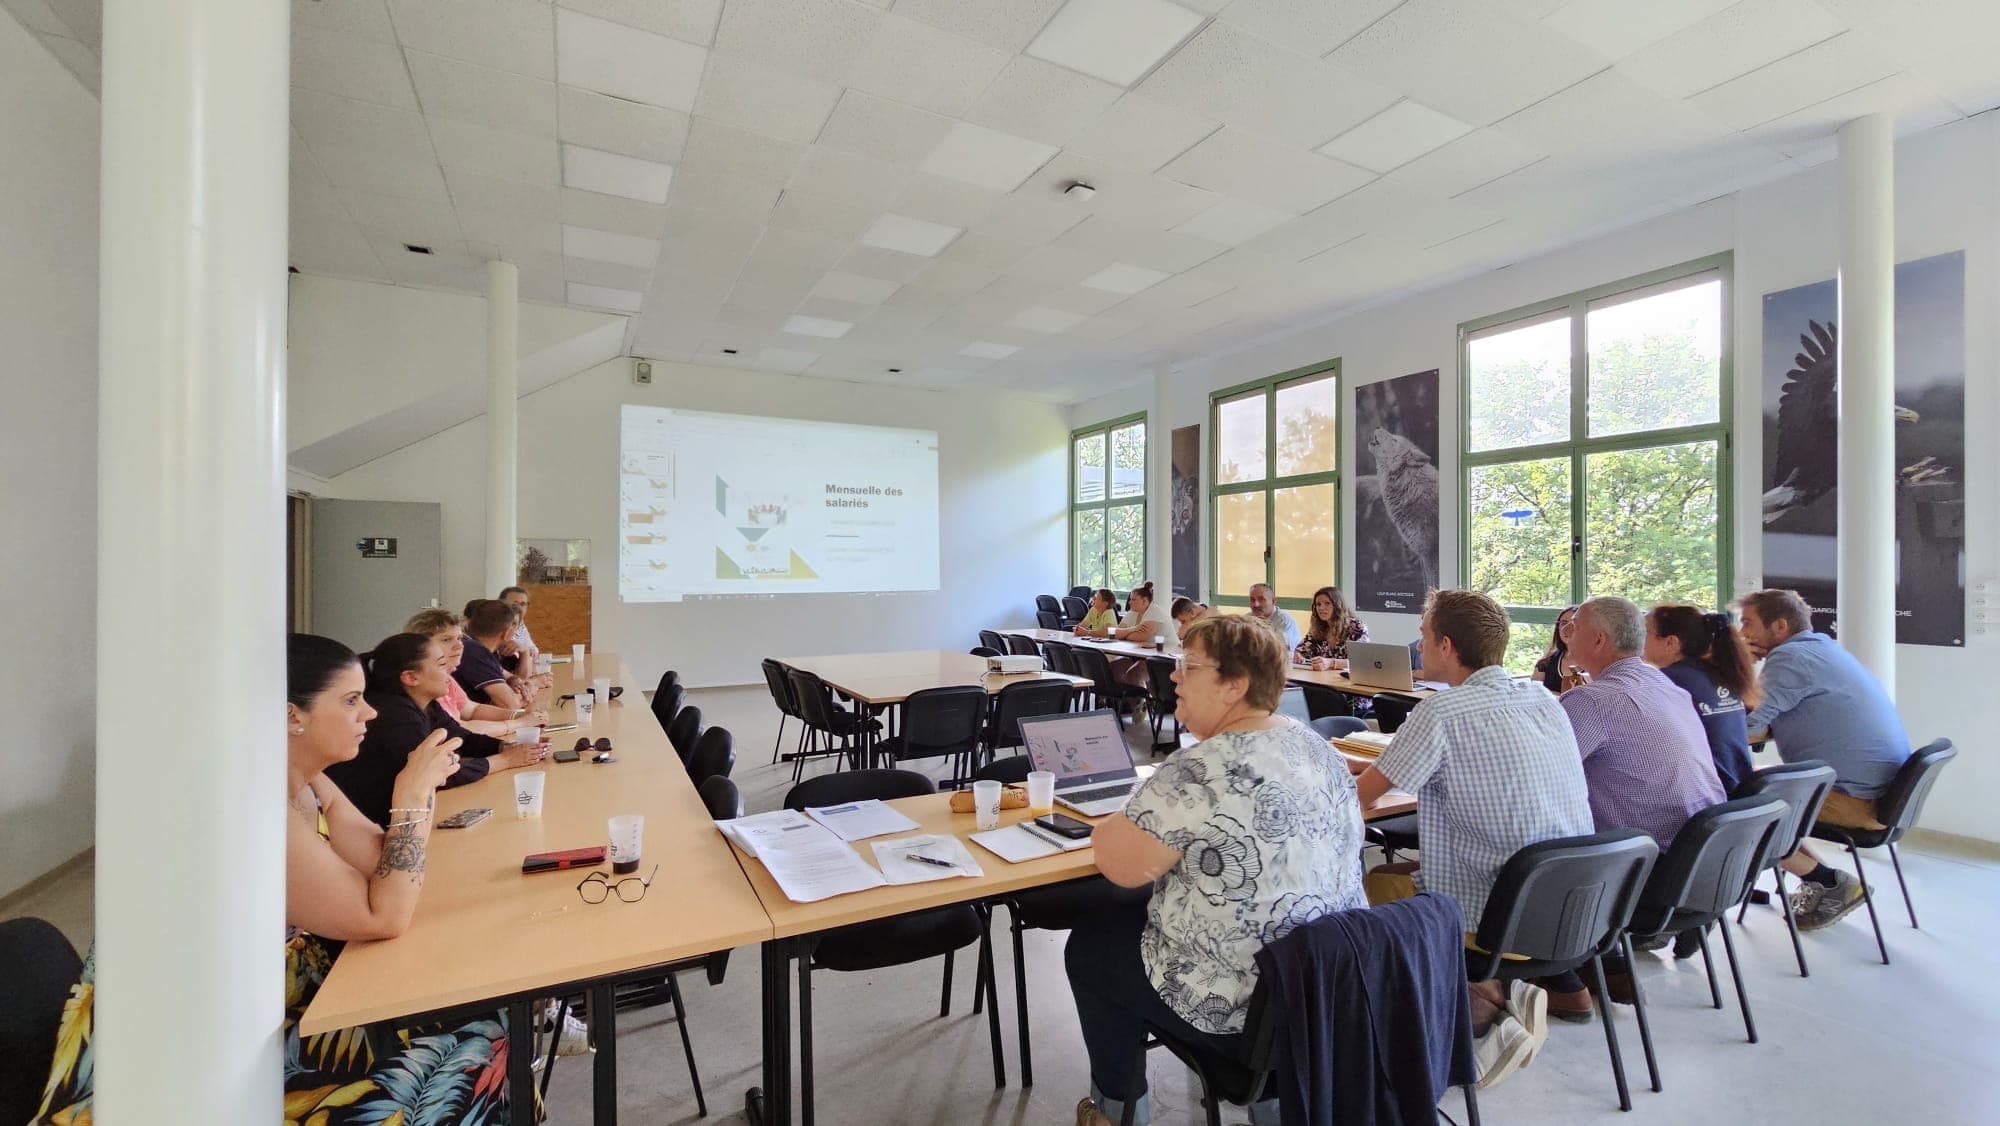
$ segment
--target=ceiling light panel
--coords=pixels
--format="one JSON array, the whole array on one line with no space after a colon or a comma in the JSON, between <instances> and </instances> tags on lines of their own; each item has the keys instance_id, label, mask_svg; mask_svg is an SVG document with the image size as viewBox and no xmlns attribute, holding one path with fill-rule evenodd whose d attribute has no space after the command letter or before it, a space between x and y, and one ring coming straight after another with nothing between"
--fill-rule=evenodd
<instances>
[{"instance_id":1,"label":"ceiling light panel","mask_svg":"<svg viewBox=\"0 0 2000 1126\"><path fill-rule=\"evenodd\" d=\"M920 166L924 172L1001 192L1013 191L1058 152L1056 147L963 122L954 124Z\"/></svg>"},{"instance_id":2,"label":"ceiling light panel","mask_svg":"<svg viewBox=\"0 0 2000 1126\"><path fill-rule=\"evenodd\" d=\"M1166 0L1070 0L1027 47L1026 54L1126 87L1138 81L1201 25L1203 16Z\"/></svg>"},{"instance_id":3,"label":"ceiling light panel","mask_svg":"<svg viewBox=\"0 0 2000 1126\"><path fill-rule=\"evenodd\" d=\"M1471 132L1473 126L1414 101L1404 99L1319 148L1320 153L1378 173L1385 173Z\"/></svg>"},{"instance_id":4,"label":"ceiling light panel","mask_svg":"<svg viewBox=\"0 0 2000 1126\"><path fill-rule=\"evenodd\" d=\"M666 203L675 171L671 165L572 144L563 144L563 183L568 187L659 204Z\"/></svg>"},{"instance_id":5,"label":"ceiling light panel","mask_svg":"<svg viewBox=\"0 0 2000 1126\"><path fill-rule=\"evenodd\" d=\"M939 224L891 213L883 213L861 234L860 241L863 245L934 258L963 233L961 228Z\"/></svg>"},{"instance_id":6,"label":"ceiling light panel","mask_svg":"<svg viewBox=\"0 0 2000 1126\"><path fill-rule=\"evenodd\" d=\"M1126 294L1137 293L1171 276L1166 272L1126 263L1116 263L1081 281L1083 286L1113 293Z\"/></svg>"},{"instance_id":7,"label":"ceiling light panel","mask_svg":"<svg viewBox=\"0 0 2000 1126\"><path fill-rule=\"evenodd\" d=\"M566 285L567 303L585 307L607 309L627 313L637 313L643 305L643 294L633 291L571 282Z\"/></svg>"},{"instance_id":8,"label":"ceiling light panel","mask_svg":"<svg viewBox=\"0 0 2000 1126\"><path fill-rule=\"evenodd\" d=\"M565 224L563 228L563 252L570 257L596 260L650 270L658 260L661 244L656 240Z\"/></svg>"},{"instance_id":9,"label":"ceiling light panel","mask_svg":"<svg viewBox=\"0 0 2000 1126\"><path fill-rule=\"evenodd\" d=\"M565 84L637 102L689 112L694 107L708 51L681 41L587 16L567 8L558 8L556 26L558 80Z\"/></svg>"},{"instance_id":10,"label":"ceiling light panel","mask_svg":"<svg viewBox=\"0 0 2000 1126\"><path fill-rule=\"evenodd\" d=\"M782 330L790 334L835 339L845 336L854 326L853 322L807 316L793 315L786 320Z\"/></svg>"}]
</instances>

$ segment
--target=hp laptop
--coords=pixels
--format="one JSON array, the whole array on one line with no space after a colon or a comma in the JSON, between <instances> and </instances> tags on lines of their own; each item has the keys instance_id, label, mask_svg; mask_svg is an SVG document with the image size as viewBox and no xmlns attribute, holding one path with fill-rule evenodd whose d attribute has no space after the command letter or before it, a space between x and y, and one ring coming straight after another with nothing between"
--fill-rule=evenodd
<instances>
[{"instance_id":1,"label":"hp laptop","mask_svg":"<svg viewBox=\"0 0 2000 1126\"><path fill-rule=\"evenodd\" d=\"M1350 679L1355 685L1404 692L1414 691L1410 650L1406 645L1350 642L1347 647Z\"/></svg>"},{"instance_id":2,"label":"hp laptop","mask_svg":"<svg viewBox=\"0 0 2000 1126\"><path fill-rule=\"evenodd\" d=\"M1055 773L1055 802L1082 815L1096 817L1118 811L1126 804L1139 779L1116 714L1108 709L1021 719L1018 724L1035 769Z\"/></svg>"}]
</instances>

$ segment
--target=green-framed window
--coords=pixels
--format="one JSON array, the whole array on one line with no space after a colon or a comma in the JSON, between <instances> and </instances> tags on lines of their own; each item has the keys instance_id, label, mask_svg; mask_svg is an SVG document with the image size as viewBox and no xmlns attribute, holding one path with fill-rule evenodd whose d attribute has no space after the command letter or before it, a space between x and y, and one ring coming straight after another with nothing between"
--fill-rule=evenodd
<instances>
[{"instance_id":1,"label":"green-framed window","mask_svg":"<svg viewBox=\"0 0 2000 1126\"><path fill-rule=\"evenodd\" d=\"M1470 588L1490 593L1507 607L1515 624L1507 665L1523 672L1546 650L1555 618L1564 607L1598 595L1622 595L1644 606L1671 601L1716 607L1727 602L1731 586L1730 413L1732 378L1731 257L1721 254L1460 325L1461 570Z\"/></svg>"},{"instance_id":2,"label":"green-framed window","mask_svg":"<svg viewBox=\"0 0 2000 1126\"><path fill-rule=\"evenodd\" d=\"M1209 587L1213 603L1244 607L1251 584L1266 581L1277 591L1281 608L1308 611L1313 590L1338 581L1340 516L1339 435L1340 361L1336 359L1215 392L1211 397Z\"/></svg>"},{"instance_id":3,"label":"green-framed window","mask_svg":"<svg viewBox=\"0 0 2000 1126\"><path fill-rule=\"evenodd\" d=\"M1144 411L1074 431L1070 439L1070 584L1127 591L1143 582L1146 574L1147 423Z\"/></svg>"}]
</instances>

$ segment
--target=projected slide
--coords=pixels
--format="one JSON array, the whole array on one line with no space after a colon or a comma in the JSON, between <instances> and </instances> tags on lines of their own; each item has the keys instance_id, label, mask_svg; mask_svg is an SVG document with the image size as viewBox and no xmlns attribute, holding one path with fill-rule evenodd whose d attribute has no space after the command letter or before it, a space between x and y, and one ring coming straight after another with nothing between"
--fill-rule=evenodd
<instances>
[{"instance_id":1,"label":"projected slide","mask_svg":"<svg viewBox=\"0 0 2000 1126\"><path fill-rule=\"evenodd\" d=\"M933 432L624 405L621 413L619 589L623 602L677 601L691 595L937 590L938 586L938 441Z\"/></svg>"}]
</instances>

